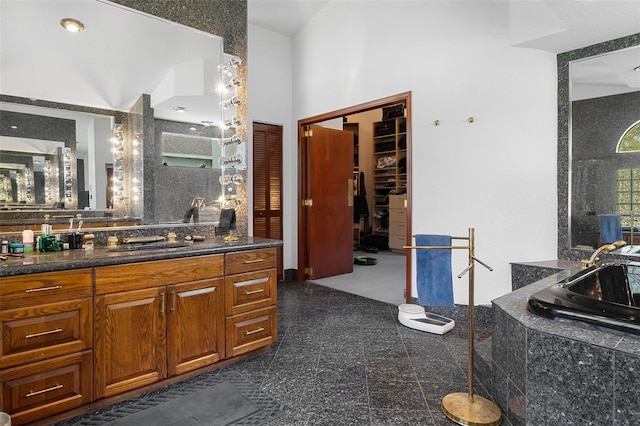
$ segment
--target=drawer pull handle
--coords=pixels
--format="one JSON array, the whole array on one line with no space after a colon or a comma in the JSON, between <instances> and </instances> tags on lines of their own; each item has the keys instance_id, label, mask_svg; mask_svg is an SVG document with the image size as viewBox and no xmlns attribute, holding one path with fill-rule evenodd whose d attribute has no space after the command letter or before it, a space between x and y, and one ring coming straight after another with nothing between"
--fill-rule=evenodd
<instances>
[{"instance_id":1,"label":"drawer pull handle","mask_svg":"<svg viewBox=\"0 0 640 426\"><path fill-rule=\"evenodd\" d=\"M32 289L28 289L27 288L26 293L31 293L44 291L57 290L62 288L62 286L61 285L57 285L55 286L45 287Z\"/></svg>"},{"instance_id":2,"label":"drawer pull handle","mask_svg":"<svg viewBox=\"0 0 640 426\"><path fill-rule=\"evenodd\" d=\"M62 332L64 330L61 328L57 328L55 329L43 332L25 335L25 339L28 339L53 334Z\"/></svg>"},{"instance_id":3,"label":"drawer pull handle","mask_svg":"<svg viewBox=\"0 0 640 426\"><path fill-rule=\"evenodd\" d=\"M160 295L160 315L163 316L165 315L165 292L161 292Z\"/></svg>"},{"instance_id":4,"label":"drawer pull handle","mask_svg":"<svg viewBox=\"0 0 640 426\"><path fill-rule=\"evenodd\" d=\"M264 292L264 289L257 289L259 290L247 291L246 290L245 295L250 295L259 293Z\"/></svg>"},{"instance_id":5,"label":"drawer pull handle","mask_svg":"<svg viewBox=\"0 0 640 426\"><path fill-rule=\"evenodd\" d=\"M261 327L257 329L252 331L248 331L244 334L248 335L246 336L261 332L265 330L265 329Z\"/></svg>"},{"instance_id":6,"label":"drawer pull handle","mask_svg":"<svg viewBox=\"0 0 640 426\"><path fill-rule=\"evenodd\" d=\"M36 396L41 394L53 391L59 389L63 388L63 384L59 384L50 388L45 389L38 391L31 391L27 394L26 395L27 398L30 397Z\"/></svg>"},{"instance_id":7,"label":"drawer pull handle","mask_svg":"<svg viewBox=\"0 0 640 426\"><path fill-rule=\"evenodd\" d=\"M174 290L171 291L172 303L171 312L175 312L176 310L176 291Z\"/></svg>"},{"instance_id":8,"label":"drawer pull handle","mask_svg":"<svg viewBox=\"0 0 640 426\"><path fill-rule=\"evenodd\" d=\"M255 260L250 260L244 261L244 264L250 264L262 262L265 260L263 259L253 259Z\"/></svg>"}]
</instances>

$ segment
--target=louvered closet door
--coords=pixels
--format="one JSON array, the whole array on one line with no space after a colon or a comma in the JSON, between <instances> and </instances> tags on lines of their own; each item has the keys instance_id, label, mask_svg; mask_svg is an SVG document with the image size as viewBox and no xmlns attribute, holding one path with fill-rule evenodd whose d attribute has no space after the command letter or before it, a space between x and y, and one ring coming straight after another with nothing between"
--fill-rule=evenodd
<instances>
[{"instance_id":1,"label":"louvered closet door","mask_svg":"<svg viewBox=\"0 0 640 426\"><path fill-rule=\"evenodd\" d=\"M253 205L254 209L253 222L254 236L283 240L282 203L282 127L253 122ZM284 278L283 271L283 255L281 246L277 250L277 276L280 280Z\"/></svg>"}]
</instances>

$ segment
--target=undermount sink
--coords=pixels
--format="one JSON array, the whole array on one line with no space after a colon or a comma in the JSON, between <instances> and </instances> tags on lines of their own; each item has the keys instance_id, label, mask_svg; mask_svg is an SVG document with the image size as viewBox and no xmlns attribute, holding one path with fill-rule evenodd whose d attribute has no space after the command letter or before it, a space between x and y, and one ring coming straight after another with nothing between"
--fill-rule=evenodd
<instances>
[{"instance_id":1,"label":"undermount sink","mask_svg":"<svg viewBox=\"0 0 640 426\"><path fill-rule=\"evenodd\" d=\"M121 246L110 248L107 251L114 252L144 251L154 250L173 249L185 248L189 247L193 245L192 243L182 242L160 242L158 243L130 244L125 246Z\"/></svg>"}]
</instances>

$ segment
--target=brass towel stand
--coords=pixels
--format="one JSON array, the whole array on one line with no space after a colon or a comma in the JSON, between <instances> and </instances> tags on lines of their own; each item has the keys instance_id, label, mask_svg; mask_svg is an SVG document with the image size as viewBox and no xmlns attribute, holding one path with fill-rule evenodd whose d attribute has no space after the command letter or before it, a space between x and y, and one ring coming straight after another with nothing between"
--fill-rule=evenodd
<instances>
[{"instance_id":1,"label":"brass towel stand","mask_svg":"<svg viewBox=\"0 0 640 426\"><path fill-rule=\"evenodd\" d=\"M468 329L468 393L451 393L442 398L442 410L449 419L461 425L497 425L501 423L502 414L500 409L493 401L478 395L474 394L474 362L473 358L474 350L474 267L475 261L491 271L494 269L475 257L475 228L469 228L467 237L450 237L454 240L468 240L468 246L404 246L403 249L468 249L468 265L457 277L462 278L465 274L469 273L469 284Z\"/></svg>"}]
</instances>

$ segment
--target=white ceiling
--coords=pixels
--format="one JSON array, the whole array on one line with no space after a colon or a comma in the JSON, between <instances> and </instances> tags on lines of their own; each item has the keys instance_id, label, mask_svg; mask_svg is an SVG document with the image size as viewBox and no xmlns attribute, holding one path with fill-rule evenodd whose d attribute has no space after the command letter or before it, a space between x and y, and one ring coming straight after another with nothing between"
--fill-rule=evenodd
<instances>
[{"instance_id":1,"label":"white ceiling","mask_svg":"<svg viewBox=\"0 0 640 426\"><path fill-rule=\"evenodd\" d=\"M248 0L248 22L283 35L291 36L295 35L301 27L329 2L329 0Z\"/></svg>"},{"instance_id":2,"label":"white ceiling","mask_svg":"<svg viewBox=\"0 0 640 426\"><path fill-rule=\"evenodd\" d=\"M510 29L514 45L539 49L559 53L640 32L640 0L494 0L508 3L510 14ZM248 22L284 35L292 36L325 6L330 2L353 1L357 0L248 0ZM412 1L459 1L457 0L408 0ZM385 1L392 3L399 0L360 0L364 1Z\"/></svg>"},{"instance_id":3,"label":"white ceiling","mask_svg":"<svg viewBox=\"0 0 640 426\"><path fill-rule=\"evenodd\" d=\"M512 45L520 47L538 49L556 53L565 52L640 32L640 0L494 0L509 3L509 27ZM640 73L632 69L640 64L640 47L605 58L599 58L575 64L571 71L577 78L572 94L574 100L640 90ZM248 22L283 35L293 36L328 3L353 0L248 0ZM458 1L454 0L408 0L413 1ZM361 0L366 1L392 1L388 0Z\"/></svg>"}]
</instances>

